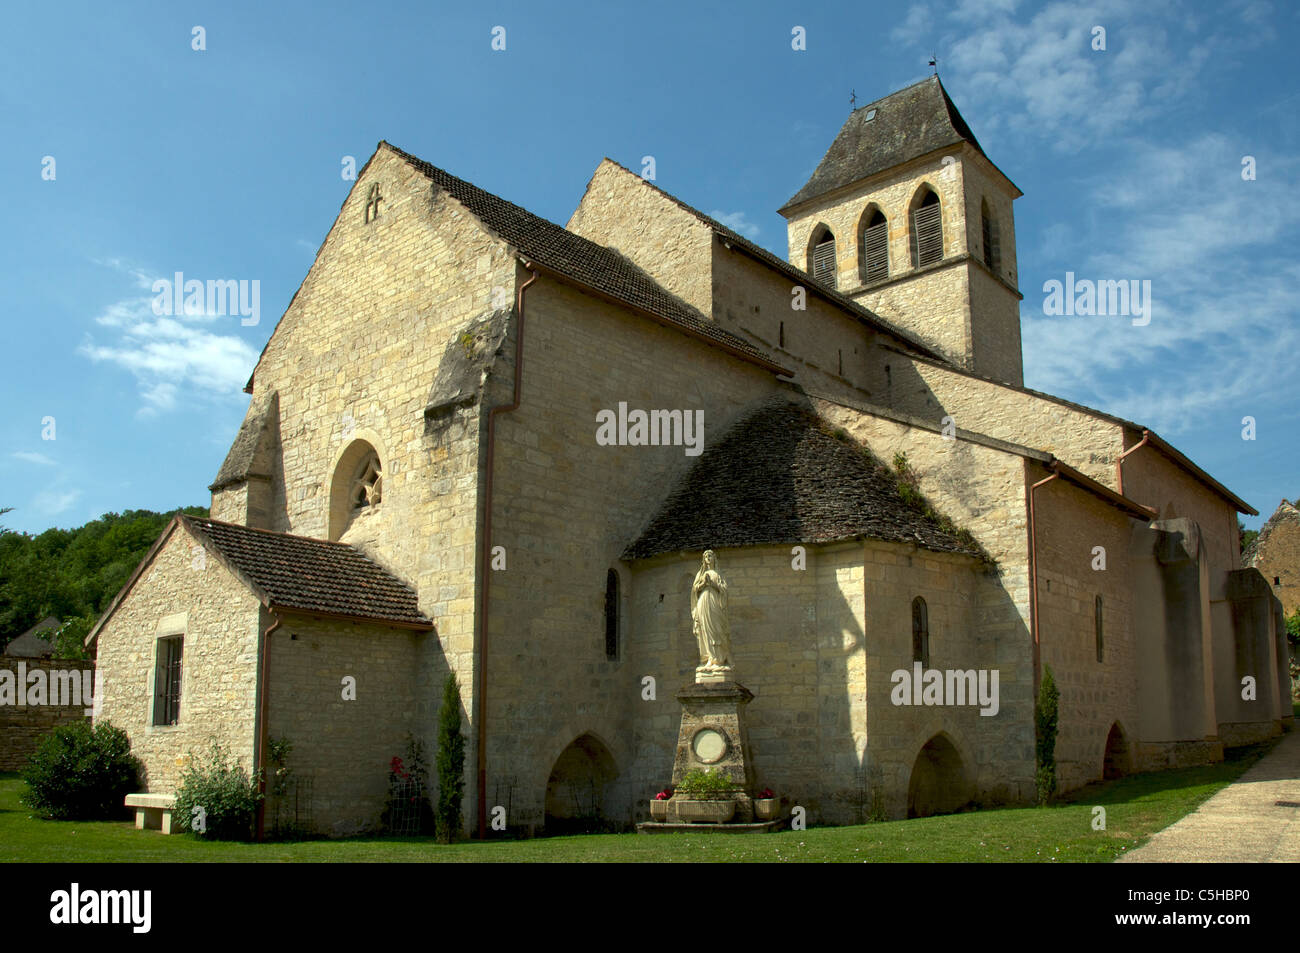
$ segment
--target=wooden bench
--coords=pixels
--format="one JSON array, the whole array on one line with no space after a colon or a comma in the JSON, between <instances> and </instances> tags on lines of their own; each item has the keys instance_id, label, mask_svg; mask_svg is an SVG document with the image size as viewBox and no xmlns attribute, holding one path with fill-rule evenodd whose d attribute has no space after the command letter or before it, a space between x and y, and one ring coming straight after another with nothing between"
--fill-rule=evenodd
<instances>
[{"instance_id":1,"label":"wooden bench","mask_svg":"<svg viewBox=\"0 0 1300 953\"><path fill-rule=\"evenodd\" d=\"M172 834L172 812L175 806L175 796L164 794L134 793L126 796L124 805L135 809L135 828L141 830L159 830L164 834Z\"/></svg>"}]
</instances>

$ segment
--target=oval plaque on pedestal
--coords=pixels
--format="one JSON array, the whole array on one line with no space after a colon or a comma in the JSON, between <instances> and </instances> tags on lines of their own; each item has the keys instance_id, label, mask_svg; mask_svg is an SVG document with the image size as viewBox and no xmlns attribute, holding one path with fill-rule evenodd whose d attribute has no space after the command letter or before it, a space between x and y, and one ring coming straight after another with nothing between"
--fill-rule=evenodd
<instances>
[{"instance_id":1,"label":"oval plaque on pedestal","mask_svg":"<svg viewBox=\"0 0 1300 953\"><path fill-rule=\"evenodd\" d=\"M727 753L729 746L725 735L713 728L704 728L697 732L692 739L692 749L697 759L704 764L712 764L721 760Z\"/></svg>"}]
</instances>

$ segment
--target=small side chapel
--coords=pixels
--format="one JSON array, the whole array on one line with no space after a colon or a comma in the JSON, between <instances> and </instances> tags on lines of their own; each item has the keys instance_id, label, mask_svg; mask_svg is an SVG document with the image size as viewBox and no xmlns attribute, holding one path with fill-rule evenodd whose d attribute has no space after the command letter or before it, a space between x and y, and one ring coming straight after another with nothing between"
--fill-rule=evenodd
<instances>
[{"instance_id":1,"label":"small side chapel","mask_svg":"<svg viewBox=\"0 0 1300 953\"><path fill-rule=\"evenodd\" d=\"M862 823L1034 798L1034 696L1048 667L1061 691L1056 767L1064 791L1107 776L1221 760L1225 749L1271 737L1292 720L1281 608L1262 576L1239 561L1236 515L1256 510L1145 425L1024 388L1013 203L1023 194L986 154L936 75L852 111L811 177L780 210L788 222L788 261L773 254L608 158L599 163L568 223L559 226L387 143L378 143L250 376L248 412L213 483L210 517L173 520L89 636L103 680L101 717L127 730L151 793L174 794L184 765L217 741L251 770L269 770L273 741L289 741L300 821L333 836L376 829L387 807L389 762L415 737L432 753L444 679L458 676L467 746L465 831L491 835L494 816L516 833L645 822L651 798L672 781L682 744L707 761L726 749L705 705L684 742L685 710L709 690L709 668L745 712L744 799L767 789L814 824ZM726 584L726 636L696 627L706 550ZM611 419L620 439L597 438Z\"/></svg>"}]
</instances>

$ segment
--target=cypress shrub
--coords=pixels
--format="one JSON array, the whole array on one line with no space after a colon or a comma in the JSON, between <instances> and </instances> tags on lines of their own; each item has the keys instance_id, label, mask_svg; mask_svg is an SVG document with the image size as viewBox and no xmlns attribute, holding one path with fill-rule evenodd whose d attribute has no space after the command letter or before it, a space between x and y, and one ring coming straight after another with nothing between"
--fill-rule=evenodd
<instances>
[{"instance_id":1,"label":"cypress shrub","mask_svg":"<svg viewBox=\"0 0 1300 953\"><path fill-rule=\"evenodd\" d=\"M464 789L465 739L461 733L461 698L455 674L450 673L445 683L443 700L439 715L436 758L436 769L439 790L435 815L437 839L443 843L449 843L461 829L461 811Z\"/></svg>"},{"instance_id":2,"label":"cypress shrub","mask_svg":"<svg viewBox=\"0 0 1300 953\"><path fill-rule=\"evenodd\" d=\"M1057 788L1055 749L1058 720L1059 694L1050 666L1045 666L1035 707L1036 761L1036 790L1039 804L1049 803Z\"/></svg>"}]
</instances>

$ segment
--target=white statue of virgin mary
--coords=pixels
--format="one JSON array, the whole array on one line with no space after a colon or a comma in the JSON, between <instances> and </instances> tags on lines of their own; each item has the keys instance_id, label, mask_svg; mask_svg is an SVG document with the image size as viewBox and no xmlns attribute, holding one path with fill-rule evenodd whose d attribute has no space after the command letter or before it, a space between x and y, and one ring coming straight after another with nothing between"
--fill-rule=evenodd
<instances>
[{"instance_id":1,"label":"white statue of virgin mary","mask_svg":"<svg viewBox=\"0 0 1300 953\"><path fill-rule=\"evenodd\" d=\"M727 584L717 569L716 556L712 550L706 550L703 555L701 566L694 579L692 590L692 610L693 628L701 659L701 669L714 672L730 668L730 631L727 607Z\"/></svg>"}]
</instances>

